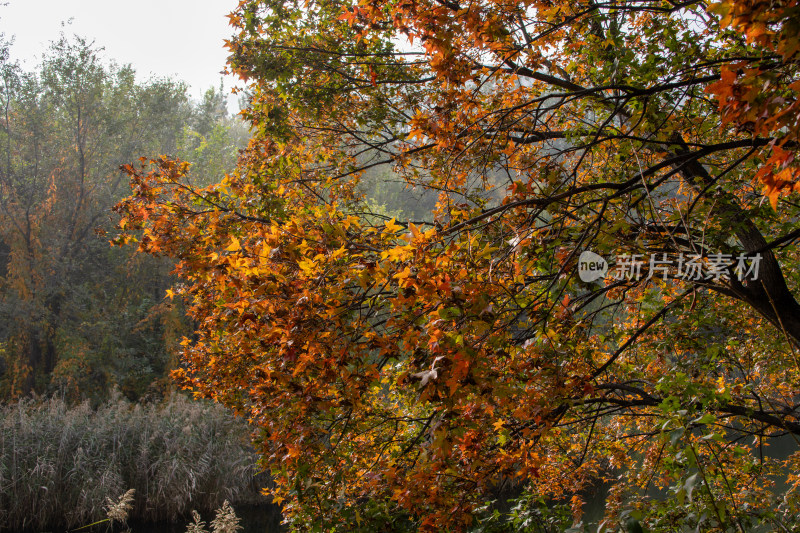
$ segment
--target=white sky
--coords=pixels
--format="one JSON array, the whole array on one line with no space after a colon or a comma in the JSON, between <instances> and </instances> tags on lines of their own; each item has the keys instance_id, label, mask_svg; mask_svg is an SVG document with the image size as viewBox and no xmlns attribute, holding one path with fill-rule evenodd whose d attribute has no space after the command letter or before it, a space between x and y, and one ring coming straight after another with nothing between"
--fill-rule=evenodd
<instances>
[{"instance_id":1,"label":"white sky","mask_svg":"<svg viewBox=\"0 0 800 533\"><path fill-rule=\"evenodd\" d=\"M143 81L153 76L170 77L184 81L190 85L190 94L197 99L210 87L218 87L227 54L222 41L234 35L226 17L239 3L235 0L0 0L0 30L7 38L15 37L11 52L12 59L20 60L26 70L34 69L51 42L57 40L62 30L68 37L77 34L105 49L100 54L107 62L113 60L120 64L130 63L136 71L138 80ZM231 76L225 82L226 90L236 83ZM229 105L237 99L229 96ZM73 21L62 28L62 22Z\"/></svg>"}]
</instances>

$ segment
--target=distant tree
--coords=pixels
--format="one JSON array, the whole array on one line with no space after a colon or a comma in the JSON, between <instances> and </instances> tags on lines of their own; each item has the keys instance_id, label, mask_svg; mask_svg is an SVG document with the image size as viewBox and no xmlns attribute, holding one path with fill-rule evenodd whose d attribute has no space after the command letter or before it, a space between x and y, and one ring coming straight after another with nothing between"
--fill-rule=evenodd
<instances>
[{"instance_id":1,"label":"distant tree","mask_svg":"<svg viewBox=\"0 0 800 533\"><path fill-rule=\"evenodd\" d=\"M164 382L167 369L173 364L172 349L187 325L180 308L163 296L170 283L171 259L132 258L130 251L110 248L105 232L111 228L109 208L122 197L126 181L118 166L145 153L183 155L186 128L201 119L217 146L189 152L189 160L201 155L214 163L214 172L235 166L236 149L229 133L234 122L218 104L225 99L211 90L209 104L193 105L183 84L167 80L137 82L132 67L104 64L92 44L80 38L68 39L62 36L50 49L37 73L25 72L11 60L7 44L2 51L2 112L0 134L0 255L0 313L5 350L0 392L6 397L34 391L41 392L61 388L78 397L86 393L100 395L115 383L130 396L140 395L159 380Z\"/></svg>"},{"instance_id":2,"label":"distant tree","mask_svg":"<svg viewBox=\"0 0 800 533\"><path fill-rule=\"evenodd\" d=\"M240 150L245 147L249 138L248 128L238 116L231 116L228 110L227 99L221 84L218 89L211 88L205 92L203 98L195 107L188 123L184 125L182 142L177 152L178 157L192 163L193 169L192 173L197 185L207 185L216 181L223 175L235 168Z\"/></svg>"},{"instance_id":3,"label":"distant tree","mask_svg":"<svg viewBox=\"0 0 800 533\"><path fill-rule=\"evenodd\" d=\"M231 68L251 83L248 116L256 133L236 172L210 188L191 188L188 166L165 158L129 167L134 193L117 207L142 252L175 255L198 332L185 345L180 379L197 392L239 409L257 426L261 450L296 529L327 531L464 530L474 526L496 494L525 490L522 501L566 502L579 520L584 490L602 481L610 486L603 531L750 531L758 526L787 532L799 528L800 328L798 285L800 94L798 7L794 2L540 1L377 0L370 2L243 1L231 18L242 32L231 44ZM359 193L360 175L389 168L408 185L438 194L438 204L414 223L375 216ZM793 441L783 457L764 453L764 446L788 434Z\"/></svg>"}]
</instances>

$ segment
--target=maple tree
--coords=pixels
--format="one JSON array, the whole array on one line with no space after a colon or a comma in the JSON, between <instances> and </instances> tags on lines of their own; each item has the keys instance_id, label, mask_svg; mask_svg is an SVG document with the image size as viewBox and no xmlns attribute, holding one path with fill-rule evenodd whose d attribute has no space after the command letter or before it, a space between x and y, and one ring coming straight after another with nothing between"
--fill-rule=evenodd
<instances>
[{"instance_id":1,"label":"maple tree","mask_svg":"<svg viewBox=\"0 0 800 533\"><path fill-rule=\"evenodd\" d=\"M134 193L116 207L122 216L120 243L138 241L139 251L178 257L179 288L199 329L183 343L184 368L176 375L187 387L235 408L249 418L290 520L299 528L462 530L477 526L484 502L506 489L568 503L579 521L583 490L600 481L610 484L604 527L611 532L627 521L654 530L746 531L758 523L791 530L800 515L798 452L763 454L764 447L782 437L800 435L798 412L800 306L797 301L798 180L798 9L795 1L516 1L400 0L299 2L242 0L230 20L240 33L230 41L230 68L249 83L250 105L244 112L256 133L234 172L206 189L191 186L189 164L164 157L128 167ZM388 167L410 187L438 193L438 204L419 220L395 220L372 210L358 183L363 172ZM641 270L582 281L578 257L586 250L616 260L644 258ZM702 275L686 277L688 257Z\"/></svg>"}]
</instances>

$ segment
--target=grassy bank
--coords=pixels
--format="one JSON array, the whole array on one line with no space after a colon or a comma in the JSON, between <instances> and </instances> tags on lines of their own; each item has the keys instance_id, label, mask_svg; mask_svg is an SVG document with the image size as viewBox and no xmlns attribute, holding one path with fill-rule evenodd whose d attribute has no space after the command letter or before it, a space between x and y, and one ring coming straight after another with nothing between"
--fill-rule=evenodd
<instances>
[{"instance_id":1,"label":"grassy bank","mask_svg":"<svg viewBox=\"0 0 800 533\"><path fill-rule=\"evenodd\" d=\"M255 456L247 441L247 427L220 406L175 396L163 404L140 405L116 398L94 410L86 404L73 407L58 399L36 402L28 400L0 408L0 531L46 531L77 527L105 517L106 497L116 498L131 488L136 495L129 518L138 521L170 521L189 514L191 510L206 512L220 507L224 501L251 503L260 499L255 474Z\"/></svg>"}]
</instances>

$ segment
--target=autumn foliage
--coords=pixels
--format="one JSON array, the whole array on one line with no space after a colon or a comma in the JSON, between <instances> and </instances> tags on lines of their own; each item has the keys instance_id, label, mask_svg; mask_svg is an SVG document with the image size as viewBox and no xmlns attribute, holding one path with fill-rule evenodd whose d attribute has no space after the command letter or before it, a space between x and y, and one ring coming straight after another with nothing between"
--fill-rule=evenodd
<instances>
[{"instance_id":1,"label":"autumn foliage","mask_svg":"<svg viewBox=\"0 0 800 533\"><path fill-rule=\"evenodd\" d=\"M632 521L655 531L747 531L757 523L796 528L800 507L797 448L770 455L768 445L782 435L800 435L797 406L800 377L800 306L797 302L798 176L798 8L796 2L504 1L394 0L298 3L242 0L230 20L240 33L230 42L230 68L248 82L251 106L244 112L256 133L234 173L208 188L191 187L189 165L165 157L128 166L134 193L116 208L122 216L120 242L137 241L140 251L177 257L182 284L168 295L186 299L198 331L183 343L183 367L176 376L196 393L234 407L254 424L260 449L294 526L343 530L464 530L477 526L483 504L503 494L529 493L571 505L578 523L586 487L607 483L606 532ZM388 165L411 189L436 191L440 201L424 220L389 219L371 211L358 182L364 170ZM577 258L586 249L609 259L612 269L597 281L581 281ZM625 258L642 258L641 274L616 275ZM703 275L687 277L677 270L689 256ZM745 276L736 258L759 268Z\"/></svg>"}]
</instances>

